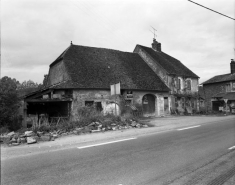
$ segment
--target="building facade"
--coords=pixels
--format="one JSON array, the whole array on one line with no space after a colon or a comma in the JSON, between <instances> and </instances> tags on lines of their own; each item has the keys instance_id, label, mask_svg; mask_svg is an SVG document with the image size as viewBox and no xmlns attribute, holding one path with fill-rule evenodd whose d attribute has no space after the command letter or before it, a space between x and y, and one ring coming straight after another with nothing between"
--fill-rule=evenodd
<instances>
[{"instance_id":1,"label":"building facade","mask_svg":"<svg viewBox=\"0 0 235 185\"><path fill-rule=\"evenodd\" d=\"M176 111L182 113L185 111L191 112L195 111L199 111L199 95L198 93L199 77L195 74L178 60L163 52L161 48L161 44L154 39L152 44L152 48L139 45L135 46L134 52L139 54L141 57L149 66L159 77L170 90L170 94L168 97L164 98L164 102L168 102L168 106L169 106L172 113Z\"/></svg>"},{"instance_id":2,"label":"building facade","mask_svg":"<svg viewBox=\"0 0 235 185\"><path fill-rule=\"evenodd\" d=\"M230 68L231 72L227 74L218 75L211 78L203 83L202 83L205 96L204 95L205 99L206 106L209 112L213 112L224 111L231 112L235 113L235 62L232 58L230 65Z\"/></svg>"},{"instance_id":3,"label":"building facade","mask_svg":"<svg viewBox=\"0 0 235 185\"><path fill-rule=\"evenodd\" d=\"M59 117L74 120L79 119L78 114L79 108L87 105L91 105L95 106L97 110L101 111L105 114L114 112L114 107L116 107L117 114L121 114L123 107L129 108L133 111L140 111L146 116L160 116L169 114L170 110L169 103L169 89L165 83L156 74L137 53L124 52L115 50L100 48L81 46L71 44L50 66L48 75L46 88L37 92L30 94L25 97L25 117L32 115L48 115L49 119L53 119ZM120 83L120 94L115 96L110 94L110 85Z\"/></svg>"}]
</instances>

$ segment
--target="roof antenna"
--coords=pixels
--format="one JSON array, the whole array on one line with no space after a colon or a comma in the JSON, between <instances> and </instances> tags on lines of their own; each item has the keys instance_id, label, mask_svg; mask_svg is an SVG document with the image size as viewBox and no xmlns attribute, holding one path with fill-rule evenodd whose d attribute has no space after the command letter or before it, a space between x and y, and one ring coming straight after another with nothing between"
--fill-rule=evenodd
<instances>
[{"instance_id":1,"label":"roof antenna","mask_svg":"<svg viewBox=\"0 0 235 185\"><path fill-rule=\"evenodd\" d=\"M158 31L153 27L151 26L153 30L154 31L150 30L154 35L154 39L156 39L156 36L155 31Z\"/></svg>"},{"instance_id":2,"label":"roof antenna","mask_svg":"<svg viewBox=\"0 0 235 185\"><path fill-rule=\"evenodd\" d=\"M72 41L71 40L71 45L73 45Z\"/></svg>"}]
</instances>

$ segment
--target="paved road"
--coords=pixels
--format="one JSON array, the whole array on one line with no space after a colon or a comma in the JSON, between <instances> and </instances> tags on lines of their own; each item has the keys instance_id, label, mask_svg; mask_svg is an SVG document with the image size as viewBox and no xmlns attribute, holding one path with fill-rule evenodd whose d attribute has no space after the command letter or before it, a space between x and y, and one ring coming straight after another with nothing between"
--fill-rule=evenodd
<instances>
[{"instance_id":1,"label":"paved road","mask_svg":"<svg viewBox=\"0 0 235 185\"><path fill-rule=\"evenodd\" d=\"M24 157L8 159L2 161L2 170L1 174L2 180L2 184L34 184L38 185L43 184L70 184L101 185L105 184L109 185L152 184L166 184L173 183L179 178L199 168L229 151L228 149L235 145L235 124L234 120L226 120L226 121L193 126L189 128L176 129L168 132L128 138L110 143L102 143L93 147L88 145L84 146L78 145L73 148L40 154L31 155Z\"/></svg>"}]
</instances>

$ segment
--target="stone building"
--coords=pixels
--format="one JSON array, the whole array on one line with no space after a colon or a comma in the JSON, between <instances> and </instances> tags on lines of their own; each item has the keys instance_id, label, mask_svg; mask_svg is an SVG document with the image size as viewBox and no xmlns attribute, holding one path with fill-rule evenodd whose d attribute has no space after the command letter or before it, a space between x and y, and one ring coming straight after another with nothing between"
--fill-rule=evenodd
<instances>
[{"instance_id":1,"label":"stone building","mask_svg":"<svg viewBox=\"0 0 235 185\"><path fill-rule=\"evenodd\" d=\"M227 111L235 113L235 62L232 58L230 65L231 72L227 74L218 75L211 78L203 83L202 83L205 96L206 108L207 106L208 111L222 111L226 109L227 108ZM227 102L227 107L226 105L226 100Z\"/></svg>"},{"instance_id":2,"label":"stone building","mask_svg":"<svg viewBox=\"0 0 235 185\"><path fill-rule=\"evenodd\" d=\"M166 102L169 98L169 89L152 69L145 62L138 53L125 52L109 49L81 46L71 44L54 62L53 61L50 65L47 81L47 87L44 89L28 95L25 98L25 116L47 114L50 118L61 117L69 118L75 120L78 118L77 111L80 107L87 105L92 105L105 114L113 110L114 105L116 104L119 114L121 110L121 103L132 108L143 112L144 115L161 116L169 113L170 108ZM117 99L110 94L110 84L121 83L121 94L117 96Z\"/></svg>"},{"instance_id":3,"label":"stone building","mask_svg":"<svg viewBox=\"0 0 235 185\"><path fill-rule=\"evenodd\" d=\"M141 57L149 66L160 78L166 85L170 90L170 94L168 97L164 97L164 104L165 104L164 108L173 112L177 109L180 112L184 112L184 110L188 110L189 112L194 111L199 111L199 101L198 88L199 82L198 84L199 77L195 74L178 60L169 55L162 51L161 47L161 43L157 42L156 39L153 39L152 48L140 45L136 45L134 52L139 54ZM170 109L167 108L170 107Z\"/></svg>"}]
</instances>

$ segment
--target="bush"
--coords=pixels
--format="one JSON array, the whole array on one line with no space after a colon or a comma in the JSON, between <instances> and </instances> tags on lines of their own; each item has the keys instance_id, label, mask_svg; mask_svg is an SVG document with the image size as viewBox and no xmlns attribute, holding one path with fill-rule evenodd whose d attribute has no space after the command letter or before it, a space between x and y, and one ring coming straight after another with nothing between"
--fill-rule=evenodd
<instances>
[{"instance_id":1,"label":"bush","mask_svg":"<svg viewBox=\"0 0 235 185\"><path fill-rule=\"evenodd\" d=\"M80 107L77 112L78 114L79 119L78 119L77 123L78 125L76 126L86 126L90 124L92 122L102 122L104 120L104 116L101 112L96 110L95 107L91 106L83 106L85 107Z\"/></svg>"}]
</instances>

